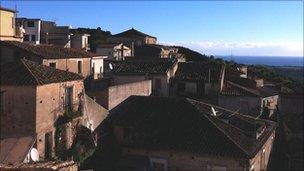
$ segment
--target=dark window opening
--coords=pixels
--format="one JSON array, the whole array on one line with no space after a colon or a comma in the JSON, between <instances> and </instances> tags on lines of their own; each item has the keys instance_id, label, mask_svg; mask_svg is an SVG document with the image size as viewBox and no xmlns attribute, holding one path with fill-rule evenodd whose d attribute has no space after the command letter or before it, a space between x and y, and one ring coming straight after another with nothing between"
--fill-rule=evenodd
<instances>
[{"instance_id":1,"label":"dark window opening","mask_svg":"<svg viewBox=\"0 0 304 171\"><path fill-rule=\"evenodd\" d=\"M31 41L36 41L36 35L31 35Z\"/></svg>"},{"instance_id":2,"label":"dark window opening","mask_svg":"<svg viewBox=\"0 0 304 171\"><path fill-rule=\"evenodd\" d=\"M27 23L27 27L34 27L34 21L28 21Z\"/></svg>"},{"instance_id":3,"label":"dark window opening","mask_svg":"<svg viewBox=\"0 0 304 171\"><path fill-rule=\"evenodd\" d=\"M29 41L29 35L24 35L24 41Z\"/></svg>"},{"instance_id":4,"label":"dark window opening","mask_svg":"<svg viewBox=\"0 0 304 171\"><path fill-rule=\"evenodd\" d=\"M81 74L82 72L82 61L78 61L78 74Z\"/></svg>"},{"instance_id":5,"label":"dark window opening","mask_svg":"<svg viewBox=\"0 0 304 171\"><path fill-rule=\"evenodd\" d=\"M49 66L55 68L56 68L56 63L54 62L50 63L49 62Z\"/></svg>"},{"instance_id":6,"label":"dark window opening","mask_svg":"<svg viewBox=\"0 0 304 171\"><path fill-rule=\"evenodd\" d=\"M65 90L65 107L67 111L71 111L72 110L73 96L73 87L67 87Z\"/></svg>"}]
</instances>

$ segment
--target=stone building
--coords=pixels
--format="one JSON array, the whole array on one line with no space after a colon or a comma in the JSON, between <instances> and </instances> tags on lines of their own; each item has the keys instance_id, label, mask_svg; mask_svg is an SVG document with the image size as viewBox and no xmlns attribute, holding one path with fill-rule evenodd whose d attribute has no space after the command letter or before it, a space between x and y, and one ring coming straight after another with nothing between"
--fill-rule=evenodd
<instances>
[{"instance_id":1,"label":"stone building","mask_svg":"<svg viewBox=\"0 0 304 171\"><path fill-rule=\"evenodd\" d=\"M116 61L107 61L107 64L105 64L105 67L112 67L108 73L113 79L115 83L119 84L128 83L146 80L152 80L152 95L159 96L169 96L169 83L170 79L174 76L178 66L177 64L177 60L173 59L158 59L156 60L138 60Z\"/></svg>"},{"instance_id":2,"label":"stone building","mask_svg":"<svg viewBox=\"0 0 304 171\"><path fill-rule=\"evenodd\" d=\"M17 27L16 24L16 15L17 11L14 10L1 7L0 8L0 41L6 40L13 41L22 41L24 29L21 27Z\"/></svg>"},{"instance_id":3,"label":"stone building","mask_svg":"<svg viewBox=\"0 0 304 171\"><path fill-rule=\"evenodd\" d=\"M23 58L37 62L44 65L54 67L54 68L64 70L82 75L82 76L87 77L91 74L91 57L97 57L97 55L87 52L70 48L64 48L55 46L47 45L31 45L26 43L22 43L14 41L1 41L1 63L5 63L9 62Z\"/></svg>"},{"instance_id":4,"label":"stone building","mask_svg":"<svg viewBox=\"0 0 304 171\"><path fill-rule=\"evenodd\" d=\"M108 59L115 60L123 60L127 57L130 57L132 54L131 49L123 44L124 43L102 43L104 44L99 44L96 48L96 54L103 56L108 56Z\"/></svg>"},{"instance_id":5,"label":"stone building","mask_svg":"<svg viewBox=\"0 0 304 171\"><path fill-rule=\"evenodd\" d=\"M239 77L239 78L230 79L225 81L223 90L219 93L218 102L219 106L221 106L231 110L249 114L252 116L257 117L270 118L277 111L277 107L279 98L279 93L274 87L270 86L263 85L263 80L259 79L255 81L247 78L243 78Z\"/></svg>"},{"instance_id":6,"label":"stone building","mask_svg":"<svg viewBox=\"0 0 304 171\"><path fill-rule=\"evenodd\" d=\"M77 74L38 64L28 60L23 59L2 65L1 66L1 137L2 138L29 136L37 137L33 148L37 148L41 159L48 159L54 157L54 139L57 119L61 116L69 114L73 114L81 112L83 103L82 99L84 92L83 77Z\"/></svg>"},{"instance_id":7,"label":"stone building","mask_svg":"<svg viewBox=\"0 0 304 171\"><path fill-rule=\"evenodd\" d=\"M130 29L120 33L112 35L111 37L107 38L107 42L110 43L123 43L130 47L139 46L146 44L156 44L157 38L141 32L133 28L131 29Z\"/></svg>"},{"instance_id":8,"label":"stone building","mask_svg":"<svg viewBox=\"0 0 304 171\"><path fill-rule=\"evenodd\" d=\"M198 98L207 97L211 97L215 96L222 90L224 81L225 73L225 66L222 64L214 64L206 62L183 62L178 64L178 68L175 75L171 80L170 87L170 96L193 97Z\"/></svg>"},{"instance_id":9,"label":"stone building","mask_svg":"<svg viewBox=\"0 0 304 171\"><path fill-rule=\"evenodd\" d=\"M241 114L232 112L223 108L190 99L157 97L131 96L126 100L111 111L109 122L116 139L122 149L122 158L127 158L131 156L145 157L147 160L145 167L143 161L138 165L132 165L133 170L139 169L172 170L266 170L271 153L275 132L276 124L272 121L257 119ZM128 169L132 163L125 163L122 165L118 162L119 168Z\"/></svg>"}]
</instances>

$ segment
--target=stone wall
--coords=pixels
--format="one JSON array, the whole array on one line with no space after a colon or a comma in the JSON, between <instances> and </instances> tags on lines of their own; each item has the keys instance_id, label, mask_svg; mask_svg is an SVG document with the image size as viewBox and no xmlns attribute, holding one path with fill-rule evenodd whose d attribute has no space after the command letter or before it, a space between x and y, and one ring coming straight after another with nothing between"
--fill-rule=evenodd
<instances>
[{"instance_id":1,"label":"stone wall","mask_svg":"<svg viewBox=\"0 0 304 171\"><path fill-rule=\"evenodd\" d=\"M35 134L35 128L36 120L35 116L36 112L36 87L28 86L1 86L1 92L4 91L4 97L2 97L1 102L3 106L0 116L1 130L0 128L1 137L16 137L24 135L31 135Z\"/></svg>"},{"instance_id":2,"label":"stone wall","mask_svg":"<svg viewBox=\"0 0 304 171\"><path fill-rule=\"evenodd\" d=\"M244 164L246 160L244 159L238 159L225 157L215 156L204 155L200 155L184 152L179 152L171 150L144 150L138 149L124 148L123 150L123 154L138 155L147 156L151 159L162 159L162 160L167 162L168 170L194 170L192 171L201 170L207 170L212 168L213 167L223 167L227 170L244 170Z\"/></svg>"},{"instance_id":3,"label":"stone wall","mask_svg":"<svg viewBox=\"0 0 304 171\"><path fill-rule=\"evenodd\" d=\"M152 91L151 89L152 85L152 81L150 80L141 80L136 82L114 85L109 87L104 90L96 90L88 92L87 93L88 95L94 99L96 99L96 102L104 107L109 110L110 110L132 95L139 95L148 96L150 95Z\"/></svg>"}]
</instances>

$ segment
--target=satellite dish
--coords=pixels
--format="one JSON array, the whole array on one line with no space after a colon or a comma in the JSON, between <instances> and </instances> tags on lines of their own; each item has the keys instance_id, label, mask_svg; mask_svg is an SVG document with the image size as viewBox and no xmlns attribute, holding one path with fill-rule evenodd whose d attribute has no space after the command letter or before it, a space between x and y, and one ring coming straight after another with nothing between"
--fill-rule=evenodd
<instances>
[{"instance_id":1,"label":"satellite dish","mask_svg":"<svg viewBox=\"0 0 304 171\"><path fill-rule=\"evenodd\" d=\"M218 111L217 111L212 107L211 106L213 116L217 116Z\"/></svg>"},{"instance_id":2,"label":"satellite dish","mask_svg":"<svg viewBox=\"0 0 304 171\"><path fill-rule=\"evenodd\" d=\"M35 162L39 161L39 154L37 149L36 148L32 148L30 152L31 160Z\"/></svg>"},{"instance_id":3,"label":"satellite dish","mask_svg":"<svg viewBox=\"0 0 304 171\"><path fill-rule=\"evenodd\" d=\"M109 65L110 70L113 70L113 66L110 62Z\"/></svg>"}]
</instances>

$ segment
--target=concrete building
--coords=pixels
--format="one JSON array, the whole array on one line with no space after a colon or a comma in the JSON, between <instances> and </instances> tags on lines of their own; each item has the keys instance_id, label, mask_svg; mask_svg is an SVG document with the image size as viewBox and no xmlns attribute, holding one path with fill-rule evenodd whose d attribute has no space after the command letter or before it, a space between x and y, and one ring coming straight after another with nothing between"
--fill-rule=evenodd
<instances>
[{"instance_id":1,"label":"concrete building","mask_svg":"<svg viewBox=\"0 0 304 171\"><path fill-rule=\"evenodd\" d=\"M103 78L104 68L104 59L108 58L106 57L108 56L95 56L91 58L91 68L93 79L99 79Z\"/></svg>"},{"instance_id":2,"label":"concrete building","mask_svg":"<svg viewBox=\"0 0 304 171\"><path fill-rule=\"evenodd\" d=\"M47 44L59 46L69 48L71 47L71 35L72 35L69 30L71 28L68 26L57 26L55 22L40 20L42 19L22 18L17 18L16 21L18 26L24 27L25 31L23 41L28 43L35 44Z\"/></svg>"},{"instance_id":3,"label":"concrete building","mask_svg":"<svg viewBox=\"0 0 304 171\"><path fill-rule=\"evenodd\" d=\"M82 75L82 76L87 77L91 75L91 57L97 57L97 55L87 52L70 48L65 48L56 46L46 45L31 45L26 43L22 43L13 41L1 41L1 63L5 63L9 62L23 58L37 62L44 65L54 67L54 68L64 70Z\"/></svg>"},{"instance_id":4,"label":"concrete building","mask_svg":"<svg viewBox=\"0 0 304 171\"><path fill-rule=\"evenodd\" d=\"M223 87L225 74L225 66L222 64L214 64L206 62L182 62L178 64L178 68L175 75L171 80L170 87L170 96L185 97L201 98L208 97L212 97L217 96Z\"/></svg>"},{"instance_id":5,"label":"concrete building","mask_svg":"<svg viewBox=\"0 0 304 171\"><path fill-rule=\"evenodd\" d=\"M107 39L107 42L110 43L123 43L129 47L138 46L140 46L146 44L156 44L157 38L141 32L133 28L117 34L115 34L113 35Z\"/></svg>"},{"instance_id":6,"label":"concrete building","mask_svg":"<svg viewBox=\"0 0 304 171\"><path fill-rule=\"evenodd\" d=\"M87 34L74 34L72 35L71 36L71 48L87 51L91 50L90 49L89 42L88 44L89 36L91 35Z\"/></svg>"},{"instance_id":7,"label":"concrete building","mask_svg":"<svg viewBox=\"0 0 304 171\"><path fill-rule=\"evenodd\" d=\"M16 24L16 15L17 11L14 10L1 7L0 8L0 41L6 40L13 41L22 41L24 31L22 27L17 27Z\"/></svg>"},{"instance_id":8,"label":"concrete building","mask_svg":"<svg viewBox=\"0 0 304 171\"><path fill-rule=\"evenodd\" d=\"M142 159L139 166L134 162L130 163L122 162L125 164L116 163L123 169L133 168L133 170L147 169L160 170L262 170L266 170L271 152L275 134L276 123L270 121L257 119L238 113L234 113L226 109L201 102L189 99L157 97L131 96L126 100L115 108L110 113L110 124L113 132L122 150L122 158L127 158L131 156L136 156L147 159L145 163Z\"/></svg>"},{"instance_id":9,"label":"concrete building","mask_svg":"<svg viewBox=\"0 0 304 171\"><path fill-rule=\"evenodd\" d=\"M108 70L107 74L110 74L110 77L112 77L115 83L119 84L128 83L146 80L152 80L152 95L157 96L169 96L169 83L170 79L174 76L178 66L177 64L177 60L173 59L160 59L156 60L138 60L116 61L107 61L104 67L112 67L112 69L106 69Z\"/></svg>"},{"instance_id":10,"label":"concrete building","mask_svg":"<svg viewBox=\"0 0 304 171\"><path fill-rule=\"evenodd\" d=\"M108 56L108 59L113 60L124 60L126 56L127 57L130 57L132 53L130 48L126 46L122 43L103 43L105 44L101 44L96 47L96 54L104 56Z\"/></svg>"},{"instance_id":11,"label":"concrete building","mask_svg":"<svg viewBox=\"0 0 304 171\"><path fill-rule=\"evenodd\" d=\"M83 111L83 96L84 92L83 77L77 74L38 64L31 61L22 59L1 66L1 134L1 138L31 136L36 137L37 140L34 146L38 151L41 159L49 159L54 156L55 138L56 125L57 119L61 116L70 115Z\"/></svg>"}]
</instances>

